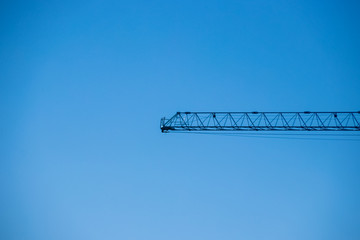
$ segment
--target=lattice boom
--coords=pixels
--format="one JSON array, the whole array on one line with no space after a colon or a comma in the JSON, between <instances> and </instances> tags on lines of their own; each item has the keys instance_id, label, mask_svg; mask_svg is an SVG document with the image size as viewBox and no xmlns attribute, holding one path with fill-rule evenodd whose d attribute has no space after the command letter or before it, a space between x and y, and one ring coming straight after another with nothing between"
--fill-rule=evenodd
<instances>
[{"instance_id":1,"label":"lattice boom","mask_svg":"<svg viewBox=\"0 0 360 240\"><path fill-rule=\"evenodd\" d=\"M356 112L177 112L171 119L162 118L160 127L162 132L181 131L360 131L360 111Z\"/></svg>"}]
</instances>

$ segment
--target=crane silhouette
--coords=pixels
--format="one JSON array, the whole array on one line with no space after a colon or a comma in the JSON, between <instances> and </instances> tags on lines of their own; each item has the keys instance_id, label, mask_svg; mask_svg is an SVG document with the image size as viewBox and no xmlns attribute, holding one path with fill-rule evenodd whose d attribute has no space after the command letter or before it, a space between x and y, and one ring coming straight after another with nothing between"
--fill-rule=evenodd
<instances>
[{"instance_id":1,"label":"crane silhouette","mask_svg":"<svg viewBox=\"0 0 360 240\"><path fill-rule=\"evenodd\" d=\"M314 112L306 111L304 112L178 112L170 118L162 118L160 124L161 131L165 133L176 131L215 131L219 132L232 131L360 131L360 111L354 112Z\"/></svg>"}]
</instances>

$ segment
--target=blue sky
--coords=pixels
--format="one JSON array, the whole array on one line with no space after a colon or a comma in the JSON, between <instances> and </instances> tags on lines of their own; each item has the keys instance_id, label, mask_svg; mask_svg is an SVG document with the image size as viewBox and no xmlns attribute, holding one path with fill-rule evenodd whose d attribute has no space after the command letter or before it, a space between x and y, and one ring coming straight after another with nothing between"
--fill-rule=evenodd
<instances>
[{"instance_id":1,"label":"blue sky","mask_svg":"<svg viewBox=\"0 0 360 240\"><path fill-rule=\"evenodd\" d=\"M177 134L160 134L159 118L184 111L358 111L360 99L359 4L355 1L128 1L90 1L13 1L0 4L0 107L2 113L0 146L0 239L124 239L135 240L264 239L268 240L309 239L360 239L360 182L359 141L341 141L250 138Z\"/></svg>"}]
</instances>

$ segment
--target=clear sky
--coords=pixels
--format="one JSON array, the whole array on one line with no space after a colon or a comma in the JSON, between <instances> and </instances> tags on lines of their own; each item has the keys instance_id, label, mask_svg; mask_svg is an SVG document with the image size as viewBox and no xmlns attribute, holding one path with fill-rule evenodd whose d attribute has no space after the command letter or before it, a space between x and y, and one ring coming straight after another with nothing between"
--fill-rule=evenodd
<instances>
[{"instance_id":1,"label":"clear sky","mask_svg":"<svg viewBox=\"0 0 360 240\"><path fill-rule=\"evenodd\" d=\"M67 1L60 1L2 1L0 5L0 130L0 239L73 240L121 239L126 240L239 240L279 240L360 239L360 141L342 141L250 138L183 134L161 134L159 127L159 118L183 111L360 111L360 6L358 1L228 1L224 0L182 1Z\"/></svg>"}]
</instances>

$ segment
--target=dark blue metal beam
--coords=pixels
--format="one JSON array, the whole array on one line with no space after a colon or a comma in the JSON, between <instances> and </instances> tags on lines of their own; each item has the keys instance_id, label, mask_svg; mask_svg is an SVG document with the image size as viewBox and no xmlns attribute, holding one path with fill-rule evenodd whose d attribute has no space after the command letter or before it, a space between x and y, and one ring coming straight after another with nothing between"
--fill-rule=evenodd
<instances>
[{"instance_id":1,"label":"dark blue metal beam","mask_svg":"<svg viewBox=\"0 0 360 240\"><path fill-rule=\"evenodd\" d=\"M178 112L168 119L162 117L160 127L162 132L181 131L360 131L360 111L356 112L312 112L306 111L304 112Z\"/></svg>"}]
</instances>

